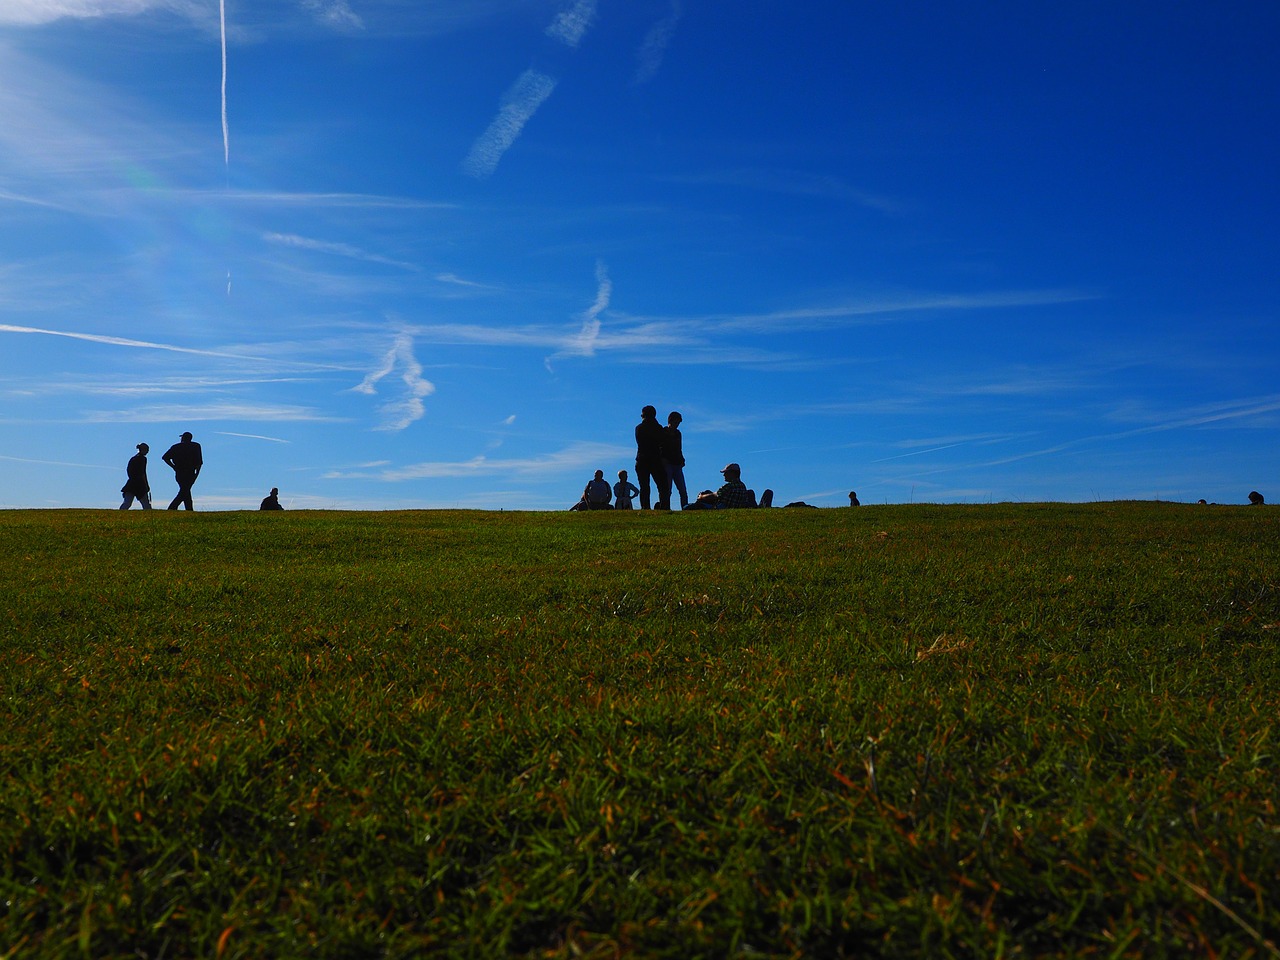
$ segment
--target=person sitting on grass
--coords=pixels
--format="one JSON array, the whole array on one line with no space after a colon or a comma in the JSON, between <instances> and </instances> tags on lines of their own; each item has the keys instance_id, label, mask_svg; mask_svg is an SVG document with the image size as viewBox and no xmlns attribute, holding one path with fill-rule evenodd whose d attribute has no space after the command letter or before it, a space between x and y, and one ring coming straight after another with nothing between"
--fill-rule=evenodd
<instances>
[{"instance_id":1,"label":"person sitting on grass","mask_svg":"<svg viewBox=\"0 0 1280 960\"><path fill-rule=\"evenodd\" d=\"M262 500L260 506L260 511L281 511L284 509L280 503L278 498L279 494L278 488L272 487L269 495Z\"/></svg>"},{"instance_id":2,"label":"person sitting on grass","mask_svg":"<svg viewBox=\"0 0 1280 960\"><path fill-rule=\"evenodd\" d=\"M569 509L574 510L593 510L612 509L611 499L612 491L607 481L603 480L603 470L596 470L593 479L587 483L579 502Z\"/></svg>"},{"instance_id":3,"label":"person sitting on grass","mask_svg":"<svg viewBox=\"0 0 1280 960\"><path fill-rule=\"evenodd\" d=\"M720 471L726 482L713 494L709 491L703 491L694 502L689 504L685 509L732 509L766 507L772 507L773 491L766 488L758 503L753 490L747 488L741 479L741 469L738 463L730 463Z\"/></svg>"},{"instance_id":4,"label":"person sitting on grass","mask_svg":"<svg viewBox=\"0 0 1280 960\"><path fill-rule=\"evenodd\" d=\"M633 510L633 500L639 493L638 488L628 480L628 473L625 469L618 472L618 482L614 484L613 488L615 500L614 509Z\"/></svg>"},{"instance_id":5,"label":"person sitting on grass","mask_svg":"<svg viewBox=\"0 0 1280 960\"><path fill-rule=\"evenodd\" d=\"M1255 490L1250 492L1248 498L1251 505L1265 505L1265 500L1262 494Z\"/></svg>"}]
</instances>

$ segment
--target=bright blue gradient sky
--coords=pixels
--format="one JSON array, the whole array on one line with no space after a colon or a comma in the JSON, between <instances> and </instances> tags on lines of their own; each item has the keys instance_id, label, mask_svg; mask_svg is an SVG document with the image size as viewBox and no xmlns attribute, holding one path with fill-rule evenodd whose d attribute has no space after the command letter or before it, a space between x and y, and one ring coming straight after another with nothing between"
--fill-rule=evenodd
<instances>
[{"instance_id":1,"label":"bright blue gradient sky","mask_svg":"<svg viewBox=\"0 0 1280 960\"><path fill-rule=\"evenodd\" d=\"M855 488L864 503L1159 499L1244 503L1251 488L1280 501L1279 331L1280 3L1071 2L1067 4L712 0L225 0L226 101L220 0L0 0L0 507L114 507L135 442L150 443L153 495L163 506L176 489L158 455L188 428L204 446L207 467L195 490L196 509L252 509L273 485L287 508L565 508L595 470L631 469L640 406L682 411L690 487L715 487L725 461L741 461L748 486L835 507Z\"/></svg>"}]
</instances>

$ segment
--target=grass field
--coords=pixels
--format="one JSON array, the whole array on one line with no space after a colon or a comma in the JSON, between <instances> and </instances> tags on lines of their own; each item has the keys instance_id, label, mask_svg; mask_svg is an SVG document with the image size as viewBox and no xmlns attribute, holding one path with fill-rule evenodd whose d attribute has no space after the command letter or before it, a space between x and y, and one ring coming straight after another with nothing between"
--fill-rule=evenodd
<instances>
[{"instance_id":1,"label":"grass field","mask_svg":"<svg viewBox=\"0 0 1280 960\"><path fill-rule=\"evenodd\" d=\"M1080 505L900 506L681 514L0 512L0 849L0 957L759 957L1280 956L1280 783L1275 755L1280 695L1280 513L1268 508L1119 503Z\"/></svg>"}]
</instances>

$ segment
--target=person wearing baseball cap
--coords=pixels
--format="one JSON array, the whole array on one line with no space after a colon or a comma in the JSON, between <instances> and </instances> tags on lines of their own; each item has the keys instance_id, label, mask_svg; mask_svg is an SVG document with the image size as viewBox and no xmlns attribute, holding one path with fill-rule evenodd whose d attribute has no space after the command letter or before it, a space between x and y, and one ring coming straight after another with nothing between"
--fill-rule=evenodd
<instances>
[{"instance_id":1,"label":"person wearing baseball cap","mask_svg":"<svg viewBox=\"0 0 1280 960\"><path fill-rule=\"evenodd\" d=\"M203 464L201 445L193 441L191 432L187 431L181 434L180 442L170 447L162 457L163 461L173 469L179 489L177 494L168 506L168 510L176 510L181 503L189 511L194 509L191 494L191 488L201 472Z\"/></svg>"},{"instance_id":2,"label":"person wearing baseball cap","mask_svg":"<svg viewBox=\"0 0 1280 960\"><path fill-rule=\"evenodd\" d=\"M758 504L753 490L747 489L741 478L741 469L739 463L731 462L721 469L725 482L715 493L708 490L701 492L695 501L683 508L689 510L753 508L760 507L768 507L772 505L773 491L769 489L765 490Z\"/></svg>"}]
</instances>

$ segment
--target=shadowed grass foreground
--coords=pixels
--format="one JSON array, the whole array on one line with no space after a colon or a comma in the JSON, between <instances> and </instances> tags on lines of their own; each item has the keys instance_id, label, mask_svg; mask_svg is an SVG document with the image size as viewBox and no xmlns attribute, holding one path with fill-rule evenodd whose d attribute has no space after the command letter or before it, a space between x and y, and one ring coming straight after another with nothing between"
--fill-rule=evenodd
<instances>
[{"instance_id":1,"label":"shadowed grass foreground","mask_svg":"<svg viewBox=\"0 0 1280 960\"><path fill-rule=\"evenodd\" d=\"M1280 695L1280 515L1270 509L1099 504L649 514L0 512L0 848L0 956L536 956L791 957L1280 955L1280 789L1273 752Z\"/></svg>"}]
</instances>

